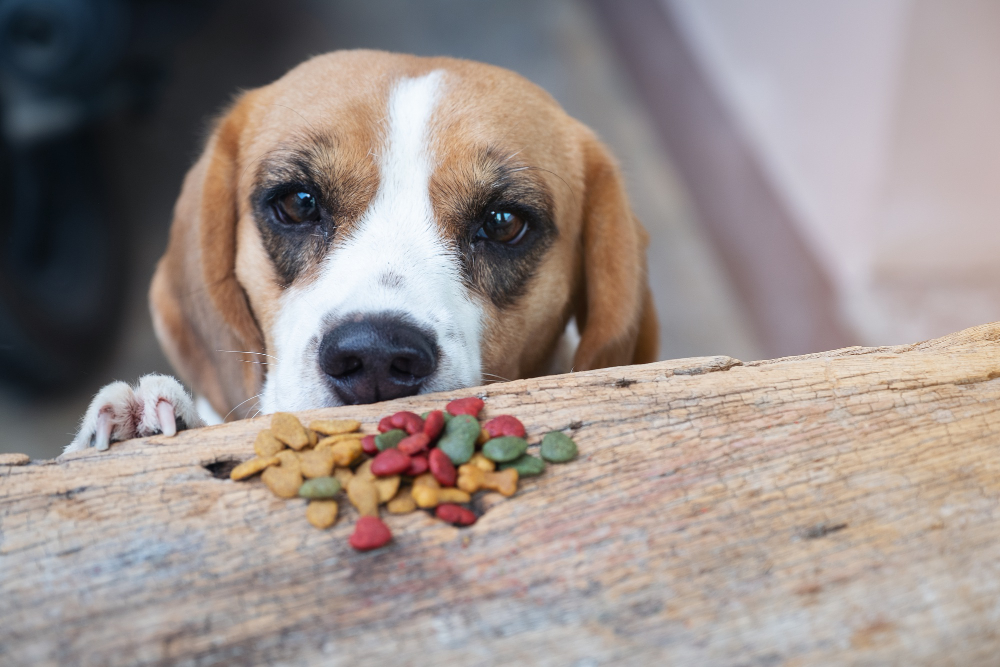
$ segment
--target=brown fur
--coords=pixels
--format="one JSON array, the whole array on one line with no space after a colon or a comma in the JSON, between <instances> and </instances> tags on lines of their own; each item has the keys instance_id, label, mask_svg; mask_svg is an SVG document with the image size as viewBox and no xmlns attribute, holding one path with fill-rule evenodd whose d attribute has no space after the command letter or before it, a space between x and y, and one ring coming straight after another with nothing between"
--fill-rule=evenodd
<instances>
[{"instance_id":1,"label":"brown fur","mask_svg":"<svg viewBox=\"0 0 1000 667\"><path fill-rule=\"evenodd\" d=\"M222 415L244 417L255 402L248 400L260 391L264 375L258 354L274 349L270 333L283 287L254 218L250 193L260 168L266 171L269 157L326 132L337 141L326 170L358 178L348 194L346 224L361 213L377 187L381 123L393 82L404 76L418 76L435 69L446 69L448 85L435 114L432 134L437 163L430 186L434 210L447 238L456 195L487 177L476 165L487 147L519 170L510 176L534 191L550 210L557 234L530 267L523 292L505 306L481 297L487 317L482 344L485 376L511 379L541 374L570 316L576 315L582 339L574 361L575 370L653 361L656 355L657 325L646 277L645 250L648 236L630 210L620 172L612 157L590 130L571 118L543 91L509 71L472 62L361 51L335 53L310 60L270 86L243 95L216 127L202 155L187 175L177 203L170 242L152 283L150 299L158 337L179 374ZM481 280L500 279L487 266ZM294 277L297 282L312 280L311 270Z\"/></svg>"}]
</instances>

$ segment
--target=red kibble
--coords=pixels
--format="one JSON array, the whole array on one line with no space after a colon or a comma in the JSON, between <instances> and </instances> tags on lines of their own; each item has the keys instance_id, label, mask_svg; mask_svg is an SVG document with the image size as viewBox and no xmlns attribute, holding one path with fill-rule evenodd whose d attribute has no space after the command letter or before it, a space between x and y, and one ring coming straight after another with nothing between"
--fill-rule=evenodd
<instances>
[{"instance_id":1,"label":"red kibble","mask_svg":"<svg viewBox=\"0 0 1000 667\"><path fill-rule=\"evenodd\" d=\"M442 486L449 487L454 486L456 481L457 473L455 468L449 457L441 450L436 448L431 450L428 456L429 469L435 478Z\"/></svg>"},{"instance_id":2,"label":"red kibble","mask_svg":"<svg viewBox=\"0 0 1000 667\"><path fill-rule=\"evenodd\" d=\"M362 448L364 452L369 455L375 455L379 451L375 442L375 435L368 435L361 439Z\"/></svg>"},{"instance_id":3,"label":"red kibble","mask_svg":"<svg viewBox=\"0 0 1000 667\"><path fill-rule=\"evenodd\" d=\"M411 458L410 466L403 474L414 477L418 476L427 472L429 467L429 463L427 457L424 455L416 455Z\"/></svg>"},{"instance_id":4,"label":"red kibble","mask_svg":"<svg viewBox=\"0 0 1000 667\"><path fill-rule=\"evenodd\" d=\"M421 432L424 426L424 423L420 416L412 412L404 411L396 413L390 417L391 423L394 428L402 429L411 435Z\"/></svg>"},{"instance_id":5,"label":"red kibble","mask_svg":"<svg viewBox=\"0 0 1000 667\"><path fill-rule=\"evenodd\" d=\"M400 441L396 448L404 453L411 456L426 450L430 443L430 439L423 431L409 436Z\"/></svg>"},{"instance_id":6,"label":"red kibble","mask_svg":"<svg viewBox=\"0 0 1000 667\"><path fill-rule=\"evenodd\" d=\"M472 511L455 504L446 503L437 506L436 513L437 518L449 523L460 526L467 526L476 522L476 516Z\"/></svg>"},{"instance_id":7,"label":"red kibble","mask_svg":"<svg viewBox=\"0 0 1000 667\"><path fill-rule=\"evenodd\" d=\"M489 434L491 438L510 436L524 438L526 434L525 428L521 422L515 417L508 415L500 415L486 422L483 427Z\"/></svg>"},{"instance_id":8,"label":"red kibble","mask_svg":"<svg viewBox=\"0 0 1000 667\"><path fill-rule=\"evenodd\" d=\"M424 423L424 433L428 435L431 442L435 441L440 435L444 428L445 424L443 412L439 410L434 410L429 413Z\"/></svg>"},{"instance_id":9,"label":"red kibble","mask_svg":"<svg viewBox=\"0 0 1000 667\"><path fill-rule=\"evenodd\" d=\"M381 419L378 425L378 430L381 434L387 432L396 428L392 423L392 416L388 416Z\"/></svg>"},{"instance_id":10,"label":"red kibble","mask_svg":"<svg viewBox=\"0 0 1000 667\"><path fill-rule=\"evenodd\" d=\"M377 476L391 476L401 474L410 467L411 457L395 448L390 448L379 453L372 461L370 469L372 473Z\"/></svg>"},{"instance_id":11,"label":"red kibble","mask_svg":"<svg viewBox=\"0 0 1000 667\"><path fill-rule=\"evenodd\" d=\"M484 402L477 397L469 397L467 398L457 399L452 401L447 404L446 409L452 416L465 415L477 417L484 406Z\"/></svg>"},{"instance_id":12,"label":"red kibble","mask_svg":"<svg viewBox=\"0 0 1000 667\"><path fill-rule=\"evenodd\" d=\"M354 532L349 539L350 544L355 550L364 551L380 548L389 542L392 538L391 530L379 518L371 516L362 516L357 521Z\"/></svg>"}]
</instances>

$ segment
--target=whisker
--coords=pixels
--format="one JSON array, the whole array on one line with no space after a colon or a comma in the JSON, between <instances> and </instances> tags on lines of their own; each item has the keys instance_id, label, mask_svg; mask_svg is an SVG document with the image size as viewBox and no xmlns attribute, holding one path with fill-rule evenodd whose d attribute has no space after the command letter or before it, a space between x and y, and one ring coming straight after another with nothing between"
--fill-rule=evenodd
<instances>
[{"instance_id":1,"label":"whisker","mask_svg":"<svg viewBox=\"0 0 1000 667\"><path fill-rule=\"evenodd\" d=\"M261 352L246 351L224 350L216 350L217 352L224 353L252 354L257 355L269 357L278 361L277 357Z\"/></svg>"},{"instance_id":2,"label":"whisker","mask_svg":"<svg viewBox=\"0 0 1000 667\"><path fill-rule=\"evenodd\" d=\"M252 396L238 404L231 410L225 416L222 421L225 422L231 414L237 410L241 406L245 403L256 398L259 399L263 393Z\"/></svg>"}]
</instances>

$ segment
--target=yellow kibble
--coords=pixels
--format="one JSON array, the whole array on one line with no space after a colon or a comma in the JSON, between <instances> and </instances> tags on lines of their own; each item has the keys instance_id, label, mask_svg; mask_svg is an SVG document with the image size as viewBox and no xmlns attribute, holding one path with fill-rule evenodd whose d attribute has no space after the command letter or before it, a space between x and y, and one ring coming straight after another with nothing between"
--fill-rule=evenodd
<instances>
[{"instance_id":1,"label":"yellow kibble","mask_svg":"<svg viewBox=\"0 0 1000 667\"><path fill-rule=\"evenodd\" d=\"M331 475L334 467L334 454L328 449L303 452L299 457L302 477L309 478L327 477Z\"/></svg>"},{"instance_id":2,"label":"yellow kibble","mask_svg":"<svg viewBox=\"0 0 1000 667\"><path fill-rule=\"evenodd\" d=\"M518 473L516 469L510 468L501 472L487 472L471 464L460 465L458 472L457 487L470 494L482 489L487 489L497 491L506 496L511 496L517 491Z\"/></svg>"},{"instance_id":3,"label":"yellow kibble","mask_svg":"<svg viewBox=\"0 0 1000 667\"><path fill-rule=\"evenodd\" d=\"M285 412L279 412L272 415L270 430L274 437L293 449L300 450L309 444L310 440L306 430L295 415Z\"/></svg>"},{"instance_id":4,"label":"yellow kibble","mask_svg":"<svg viewBox=\"0 0 1000 667\"><path fill-rule=\"evenodd\" d=\"M481 428L479 435L477 438L476 443L479 447L484 444L492 438L489 433L485 428Z\"/></svg>"},{"instance_id":5,"label":"yellow kibble","mask_svg":"<svg viewBox=\"0 0 1000 667\"><path fill-rule=\"evenodd\" d=\"M476 452L468 463L477 467L486 472L493 472L496 468L496 463L486 457L480 452Z\"/></svg>"},{"instance_id":6,"label":"yellow kibble","mask_svg":"<svg viewBox=\"0 0 1000 667\"><path fill-rule=\"evenodd\" d=\"M442 488L438 490L438 504L445 503L466 503L470 502L471 498L470 494L455 488Z\"/></svg>"},{"instance_id":7,"label":"yellow kibble","mask_svg":"<svg viewBox=\"0 0 1000 667\"><path fill-rule=\"evenodd\" d=\"M338 503L334 500L311 500L306 511L306 519L315 527L321 529L326 529L333 525L336 521L338 514Z\"/></svg>"},{"instance_id":8,"label":"yellow kibble","mask_svg":"<svg viewBox=\"0 0 1000 667\"><path fill-rule=\"evenodd\" d=\"M338 466L347 467L353 464L363 453L360 439L340 441L328 449L332 452L334 463Z\"/></svg>"},{"instance_id":9,"label":"yellow kibble","mask_svg":"<svg viewBox=\"0 0 1000 667\"><path fill-rule=\"evenodd\" d=\"M279 463L278 457L256 457L237 466L232 470L230 475L231 479L239 481L248 478L269 467Z\"/></svg>"},{"instance_id":10,"label":"yellow kibble","mask_svg":"<svg viewBox=\"0 0 1000 667\"><path fill-rule=\"evenodd\" d=\"M339 443L349 441L355 441L359 443L359 446L364 434L359 433L347 433L328 436L320 439L316 446L317 449L331 447Z\"/></svg>"},{"instance_id":11,"label":"yellow kibble","mask_svg":"<svg viewBox=\"0 0 1000 667\"><path fill-rule=\"evenodd\" d=\"M353 420L339 420L322 419L311 421L309 425L310 429L328 436L351 433L357 431L361 426L360 422Z\"/></svg>"},{"instance_id":12,"label":"yellow kibble","mask_svg":"<svg viewBox=\"0 0 1000 667\"><path fill-rule=\"evenodd\" d=\"M342 488L346 489L351 480L354 476L353 472L347 468L337 468L333 471L333 475L341 484Z\"/></svg>"},{"instance_id":13,"label":"yellow kibble","mask_svg":"<svg viewBox=\"0 0 1000 667\"><path fill-rule=\"evenodd\" d=\"M373 482L355 475L348 485L347 490L348 498L362 516L378 516L379 497L377 488Z\"/></svg>"},{"instance_id":14,"label":"yellow kibble","mask_svg":"<svg viewBox=\"0 0 1000 667\"><path fill-rule=\"evenodd\" d=\"M303 478L298 471L280 466L272 466L265 469L262 475L261 479L276 496L283 498L293 498L298 496L298 492L303 482Z\"/></svg>"},{"instance_id":15,"label":"yellow kibble","mask_svg":"<svg viewBox=\"0 0 1000 667\"><path fill-rule=\"evenodd\" d=\"M436 489L440 487L440 484L432 474L428 472L420 475L414 480L413 485L415 486L428 486Z\"/></svg>"},{"instance_id":16,"label":"yellow kibble","mask_svg":"<svg viewBox=\"0 0 1000 667\"><path fill-rule=\"evenodd\" d=\"M370 470L372 462L372 458L365 461L354 470L355 477L371 481L375 480L375 476Z\"/></svg>"},{"instance_id":17,"label":"yellow kibble","mask_svg":"<svg viewBox=\"0 0 1000 667\"><path fill-rule=\"evenodd\" d=\"M280 460L280 467L293 471L297 474L301 474L301 464L298 452L286 449L280 452L275 456Z\"/></svg>"},{"instance_id":18,"label":"yellow kibble","mask_svg":"<svg viewBox=\"0 0 1000 667\"><path fill-rule=\"evenodd\" d=\"M375 480L374 484L378 492L380 503L385 503L392 499L396 494L400 485L400 475L386 477L382 477Z\"/></svg>"},{"instance_id":19,"label":"yellow kibble","mask_svg":"<svg viewBox=\"0 0 1000 667\"><path fill-rule=\"evenodd\" d=\"M426 509L436 507L438 503L438 489L428 485L415 485L412 487L411 496L418 507Z\"/></svg>"},{"instance_id":20,"label":"yellow kibble","mask_svg":"<svg viewBox=\"0 0 1000 667\"><path fill-rule=\"evenodd\" d=\"M285 448L285 445L272 434L270 430L266 429L259 432L254 444L254 449L258 456L267 458L273 456Z\"/></svg>"},{"instance_id":21,"label":"yellow kibble","mask_svg":"<svg viewBox=\"0 0 1000 667\"><path fill-rule=\"evenodd\" d=\"M391 499L386 505L387 510L393 514L403 514L415 511L416 507L416 503L411 494L410 488L404 487L399 490L394 498Z\"/></svg>"}]
</instances>

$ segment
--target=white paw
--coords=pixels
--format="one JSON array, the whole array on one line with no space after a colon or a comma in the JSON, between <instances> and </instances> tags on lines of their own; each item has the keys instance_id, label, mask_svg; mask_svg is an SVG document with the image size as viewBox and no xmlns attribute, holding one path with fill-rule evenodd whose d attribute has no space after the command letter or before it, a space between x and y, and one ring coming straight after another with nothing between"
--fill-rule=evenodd
<instances>
[{"instance_id":1,"label":"white paw","mask_svg":"<svg viewBox=\"0 0 1000 667\"><path fill-rule=\"evenodd\" d=\"M144 437L160 433L171 437L179 430L199 427L204 425L195 408L193 400L177 380L170 376L151 374L142 377L134 388L123 382L114 382L102 388L92 401L82 421L80 429L73 441L65 448L65 452L77 451L92 447L102 451L107 449L110 443L137 437Z\"/></svg>"}]
</instances>

